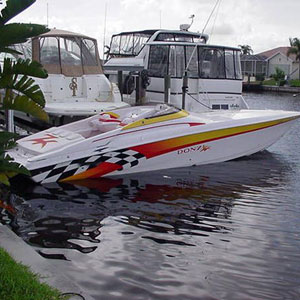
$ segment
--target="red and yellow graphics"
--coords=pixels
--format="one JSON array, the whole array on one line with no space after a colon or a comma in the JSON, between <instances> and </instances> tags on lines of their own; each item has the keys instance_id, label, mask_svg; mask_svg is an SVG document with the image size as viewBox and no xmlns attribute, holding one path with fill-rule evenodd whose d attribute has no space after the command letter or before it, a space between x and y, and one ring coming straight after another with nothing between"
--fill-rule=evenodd
<instances>
[{"instance_id":1,"label":"red and yellow graphics","mask_svg":"<svg viewBox=\"0 0 300 300\"><path fill-rule=\"evenodd\" d=\"M100 162L97 166L89 169L81 173L63 179L63 181L91 178L97 178L128 167L134 167L141 163L142 159L150 159L173 151L177 151L177 154L183 154L186 148L194 146L199 148L199 153L203 153L211 150L211 146L207 145L207 143L218 140L252 132L281 124L293 120L295 117L291 117L278 120L259 123L228 128L196 133L173 138L166 139L123 149L113 155L109 155L105 162Z\"/></svg>"},{"instance_id":2,"label":"red and yellow graphics","mask_svg":"<svg viewBox=\"0 0 300 300\"><path fill-rule=\"evenodd\" d=\"M31 144L35 145L40 144L42 149L44 147L49 143L57 143L57 137L51 134L47 134L43 137L30 140L28 140L34 142Z\"/></svg>"}]
</instances>

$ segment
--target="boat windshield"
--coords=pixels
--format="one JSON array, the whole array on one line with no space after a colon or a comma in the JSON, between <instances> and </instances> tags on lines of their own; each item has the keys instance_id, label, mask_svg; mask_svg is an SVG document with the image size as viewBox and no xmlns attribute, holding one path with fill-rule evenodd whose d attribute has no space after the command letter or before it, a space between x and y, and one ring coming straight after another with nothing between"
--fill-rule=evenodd
<instances>
[{"instance_id":1,"label":"boat windshield","mask_svg":"<svg viewBox=\"0 0 300 300\"><path fill-rule=\"evenodd\" d=\"M40 40L40 62L43 64L59 64L61 60L61 65L74 65L93 66L97 66L96 51L96 46L93 40L78 38L80 37L70 37L66 38L60 37L42 37Z\"/></svg>"},{"instance_id":2,"label":"boat windshield","mask_svg":"<svg viewBox=\"0 0 300 300\"><path fill-rule=\"evenodd\" d=\"M33 40L33 58L41 63L48 72L50 74L63 74L67 76L81 76L84 74L103 74L99 59L96 41L87 37L73 36L42 36Z\"/></svg>"},{"instance_id":3,"label":"boat windshield","mask_svg":"<svg viewBox=\"0 0 300 300\"><path fill-rule=\"evenodd\" d=\"M148 64L148 72L151 77L162 77L169 75L173 78L181 78L187 68L188 77L193 78L218 79L224 79L241 80L242 78L240 59L240 50L231 48L227 48L210 46L195 46L197 47L190 45L178 45L172 44L168 45L160 44L152 44L150 48Z\"/></svg>"},{"instance_id":4,"label":"boat windshield","mask_svg":"<svg viewBox=\"0 0 300 300\"><path fill-rule=\"evenodd\" d=\"M110 48L109 55L114 56L114 55L135 56L139 53L147 41L148 41L152 34L144 33L130 33L126 34L114 35L112 38Z\"/></svg>"},{"instance_id":5,"label":"boat windshield","mask_svg":"<svg viewBox=\"0 0 300 300\"><path fill-rule=\"evenodd\" d=\"M150 38L157 31L150 31L148 32L139 32L123 33L116 35L112 36L109 53L110 56L137 56L144 46L149 40ZM155 38L155 41L164 42L179 42L202 43L206 43L206 37L200 37L200 34L193 34L186 32L159 32Z\"/></svg>"},{"instance_id":6,"label":"boat windshield","mask_svg":"<svg viewBox=\"0 0 300 300\"><path fill-rule=\"evenodd\" d=\"M147 117L146 118L146 119L151 118L167 115L176 113L182 110L176 107L165 104L159 104L157 105L156 105L153 111L153 114Z\"/></svg>"}]
</instances>

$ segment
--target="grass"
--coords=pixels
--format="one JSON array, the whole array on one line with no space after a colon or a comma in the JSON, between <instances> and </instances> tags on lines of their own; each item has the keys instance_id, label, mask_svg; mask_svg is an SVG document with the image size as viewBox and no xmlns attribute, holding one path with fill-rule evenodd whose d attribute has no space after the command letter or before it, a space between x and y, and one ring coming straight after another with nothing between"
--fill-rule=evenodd
<instances>
[{"instance_id":1,"label":"grass","mask_svg":"<svg viewBox=\"0 0 300 300\"><path fill-rule=\"evenodd\" d=\"M289 83L291 87L300 87L300 80L296 79L292 80L290 80Z\"/></svg>"},{"instance_id":2,"label":"grass","mask_svg":"<svg viewBox=\"0 0 300 300\"><path fill-rule=\"evenodd\" d=\"M276 81L273 79L267 79L269 80L264 80L262 84L265 85L276 86L277 85L277 81Z\"/></svg>"},{"instance_id":3,"label":"grass","mask_svg":"<svg viewBox=\"0 0 300 300\"><path fill-rule=\"evenodd\" d=\"M28 267L21 264L17 263L11 258L7 252L0 248L0 299L3 300L58 300L69 299L61 295L61 293L57 290L48 286L48 285L44 283L40 283L38 275L31 272Z\"/></svg>"}]
</instances>

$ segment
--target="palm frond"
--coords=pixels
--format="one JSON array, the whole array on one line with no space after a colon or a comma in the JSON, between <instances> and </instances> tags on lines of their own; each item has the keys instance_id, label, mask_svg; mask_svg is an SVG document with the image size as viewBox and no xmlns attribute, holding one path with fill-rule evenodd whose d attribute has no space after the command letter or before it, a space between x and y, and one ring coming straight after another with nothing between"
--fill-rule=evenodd
<instances>
[{"instance_id":1,"label":"palm frond","mask_svg":"<svg viewBox=\"0 0 300 300\"><path fill-rule=\"evenodd\" d=\"M41 34L49 31L49 30L46 26L42 25L34 24L16 23L12 23L6 25L0 26L0 47L7 47L14 44L23 43L27 41L27 39Z\"/></svg>"},{"instance_id":2,"label":"palm frond","mask_svg":"<svg viewBox=\"0 0 300 300\"><path fill-rule=\"evenodd\" d=\"M48 117L47 113L43 110L43 107L38 104L27 96L26 95L22 95L22 96L19 95L14 97L4 98L2 109L7 110L15 110L27 113L31 115L44 121L48 121Z\"/></svg>"},{"instance_id":3,"label":"palm frond","mask_svg":"<svg viewBox=\"0 0 300 300\"><path fill-rule=\"evenodd\" d=\"M21 0L23 1L17 0L7 0L6 2L6 6L5 8L1 10L0 24L4 25L6 23L11 19L33 4L36 0Z\"/></svg>"}]
</instances>

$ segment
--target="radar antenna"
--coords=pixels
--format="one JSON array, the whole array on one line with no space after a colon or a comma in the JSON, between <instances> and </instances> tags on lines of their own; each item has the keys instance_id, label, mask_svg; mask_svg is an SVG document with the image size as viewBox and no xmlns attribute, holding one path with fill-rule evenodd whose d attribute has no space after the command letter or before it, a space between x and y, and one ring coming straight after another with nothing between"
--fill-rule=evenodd
<instances>
[{"instance_id":1,"label":"radar antenna","mask_svg":"<svg viewBox=\"0 0 300 300\"><path fill-rule=\"evenodd\" d=\"M191 23L189 24L180 24L180 30L183 31L188 31L188 29L192 26L194 19L195 15L193 14L188 18L191 19Z\"/></svg>"}]
</instances>

